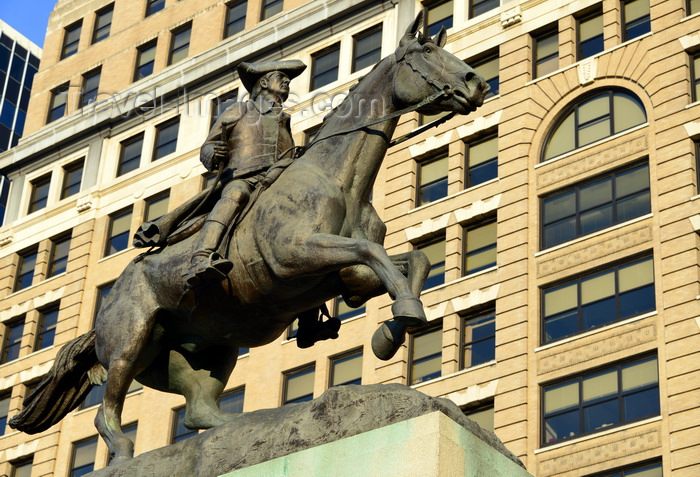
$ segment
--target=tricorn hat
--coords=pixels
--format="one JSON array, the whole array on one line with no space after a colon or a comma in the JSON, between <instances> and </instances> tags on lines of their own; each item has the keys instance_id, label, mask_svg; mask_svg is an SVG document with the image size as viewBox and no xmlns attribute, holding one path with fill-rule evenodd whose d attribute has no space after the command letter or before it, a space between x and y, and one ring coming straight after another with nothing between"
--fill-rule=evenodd
<instances>
[{"instance_id":1,"label":"tricorn hat","mask_svg":"<svg viewBox=\"0 0 700 477\"><path fill-rule=\"evenodd\" d=\"M238 73L241 80L246 89L251 92L257 81L263 76L274 71L280 71L285 73L291 80L299 75L306 69L306 65L301 60L287 60L285 61L272 61L256 63L241 62L237 68Z\"/></svg>"}]
</instances>

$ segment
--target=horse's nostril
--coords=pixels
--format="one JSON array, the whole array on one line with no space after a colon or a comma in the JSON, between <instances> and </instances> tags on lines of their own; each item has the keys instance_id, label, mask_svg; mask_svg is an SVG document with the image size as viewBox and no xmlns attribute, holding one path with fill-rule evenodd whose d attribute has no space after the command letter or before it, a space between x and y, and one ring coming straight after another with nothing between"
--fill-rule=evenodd
<instances>
[{"instance_id":1,"label":"horse's nostril","mask_svg":"<svg viewBox=\"0 0 700 477\"><path fill-rule=\"evenodd\" d=\"M465 76L465 83L470 83L475 76L475 73L473 72L467 72Z\"/></svg>"}]
</instances>

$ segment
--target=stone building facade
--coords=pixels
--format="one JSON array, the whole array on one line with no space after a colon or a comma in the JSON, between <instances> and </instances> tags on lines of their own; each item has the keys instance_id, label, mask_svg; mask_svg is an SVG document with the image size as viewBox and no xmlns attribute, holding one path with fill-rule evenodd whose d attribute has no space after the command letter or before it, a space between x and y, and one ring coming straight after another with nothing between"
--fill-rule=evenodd
<instances>
[{"instance_id":1,"label":"stone building facade","mask_svg":"<svg viewBox=\"0 0 700 477\"><path fill-rule=\"evenodd\" d=\"M249 411L317 397L332 384L351 383L407 383L428 394L450 398L501 439L536 476L695 475L700 471L699 417L700 387L700 198L698 164L700 157L700 6L696 0L609 0L477 2L287 1L102 0L60 0L52 13L23 138L17 147L0 156L0 172L11 180L5 223L0 230L0 412L0 475L76 475L107 465L107 452L92 426L98 395L46 432L31 437L6 428L4 418L19 411L24 397L50 366L61 345L90 329L100 301L126 264L138 254L128 239L141 221L173 208L204 188L208 179L197 153L220 106L245 92L232 68L241 61L299 58L310 66L293 84L289 107L296 143L306 142L327 112L378 58L392 53L399 37L419 9L426 8L429 30L448 27L447 50L471 63L493 88L483 107L466 117L456 117L390 149L377 181L371 201L389 227L385 245L390 254L422 248L434 264L423 298L431 326L414 334L392 360L383 363L372 356L369 342L375 327L389 315L389 297L375 298L360 310L348 310L342 302L330 304L344 319L339 338L300 351L291 332L266 347L243 350L221 406ZM124 418L138 454L188 437L178 418L184 398L134 386L125 403ZM410 113L401 119L399 137L434 119Z\"/></svg>"}]
</instances>

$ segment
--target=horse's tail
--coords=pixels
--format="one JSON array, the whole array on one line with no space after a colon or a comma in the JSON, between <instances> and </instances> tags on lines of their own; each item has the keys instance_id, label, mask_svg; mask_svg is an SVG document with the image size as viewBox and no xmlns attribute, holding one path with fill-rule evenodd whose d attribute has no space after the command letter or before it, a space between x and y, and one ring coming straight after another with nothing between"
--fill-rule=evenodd
<instances>
[{"instance_id":1,"label":"horse's tail","mask_svg":"<svg viewBox=\"0 0 700 477\"><path fill-rule=\"evenodd\" d=\"M98 361L95 350L95 330L91 331L69 342L61 348L57 355L53 366L37 386L23 401L23 410L9 420L10 427L31 434L42 432L58 422L70 412L80 405L87 395L94 384L100 384L106 376L106 371Z\"/></svg>"}]
</instances>

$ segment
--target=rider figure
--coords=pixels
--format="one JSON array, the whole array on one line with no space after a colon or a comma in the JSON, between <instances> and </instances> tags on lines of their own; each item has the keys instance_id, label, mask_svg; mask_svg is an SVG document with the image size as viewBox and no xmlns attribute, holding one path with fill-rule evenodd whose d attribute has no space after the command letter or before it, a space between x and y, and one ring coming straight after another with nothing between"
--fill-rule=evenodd
<instances>
[{"instance_id":1,"label":"rider figure","mask_svg":"<svg viewBox=\"0 0 700 477\"><path fill-rule=\"evenodd\" d=\"M300 60L289 60L258 63L241 63L237 68L241 81L250 94L249 101L234 104L226 109L214 124L207 139L201 148L200 159L208 170L215 171L223 164L224 170L221 175L222 189L221 197L210 212L198 236L186 281L191 286L197 286L203 281L212 279L221 280L231 271L232 263L219 255L216 251L228 227L248 202L251 193L270 167L280 159L279 155L291 149L294 145L290 128L290 116L282 110L282 104L288 98L290 80L298 76L306 67Z\"/></svg>"}]
</instances>

